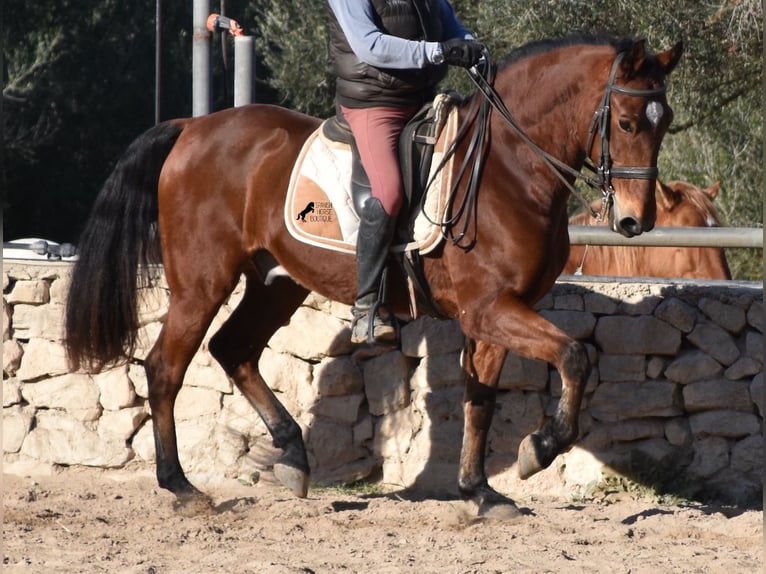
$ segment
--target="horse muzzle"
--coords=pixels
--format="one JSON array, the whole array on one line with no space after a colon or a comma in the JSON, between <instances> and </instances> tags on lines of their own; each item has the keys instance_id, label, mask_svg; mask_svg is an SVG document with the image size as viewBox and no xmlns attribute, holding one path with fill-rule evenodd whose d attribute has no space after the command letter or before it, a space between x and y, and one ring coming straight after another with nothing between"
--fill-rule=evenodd
<instances>
[{"instance_id":1,"label":"horse muzzle","mask_svg":"<svg viewBox=\"0 0 766 574\"><path fill-rule=\"evenodd\" d=\"M633 213L622 213L616 204L610 212L609 224L612 231L619 233L624 236L630 238L652 230L654 228L656 217L653 215L643 218Z\"/></svg>"}]
</instances>

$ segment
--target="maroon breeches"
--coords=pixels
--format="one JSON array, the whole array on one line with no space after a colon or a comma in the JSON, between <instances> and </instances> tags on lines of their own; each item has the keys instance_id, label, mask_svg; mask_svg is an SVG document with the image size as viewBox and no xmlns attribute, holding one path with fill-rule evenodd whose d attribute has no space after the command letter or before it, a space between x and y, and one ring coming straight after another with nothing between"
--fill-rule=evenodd
<instances>
[{"instance_id":1,"label":"maroon breeches","mask_svg":"<svg viewBox=\"0 0 766 574\"><path fill-rule=\"evenodd\" d=\"M349 124L359 150L361 162L370 181L372 196L378 198L389 215L397 216L403 201L403 189L398 152L398 140L401 132L408 121L417 111L417 107L400 108L392 107L348 108L341 105L341 111Z\"/></svg>"}]
</instances>

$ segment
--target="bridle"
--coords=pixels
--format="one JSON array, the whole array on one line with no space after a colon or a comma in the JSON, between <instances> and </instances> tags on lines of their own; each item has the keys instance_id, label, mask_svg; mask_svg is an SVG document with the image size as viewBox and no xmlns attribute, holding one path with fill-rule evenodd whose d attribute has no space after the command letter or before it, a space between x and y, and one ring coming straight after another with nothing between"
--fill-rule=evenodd
<instances>
[{"instance_id":1,"label":"bridle","mask_svg":"<svg viewBox=\"0 0 766 574\"><path fill-rule=\"evenodd\" d=\"M541 148L525 133L506 106L494 87L494 69L491 63L489 51L485 48L481 62L468 70L470 77L484 97L480 101L475 124L464 160L450 194L453 199L469 164L473 164L468 176L467 192L461 204L448 219L440 223L443 235L448 235L456 246L466 235L477 196L482 167L486 149L490 108L494 108L516 133L544 162L576 198L582 202L595 218L602 219L612 206L615 191L612 183L612 179L655 179L658 175L657 166L613 167L610 151L611 101L612 93L645 98L666 94L665 84L656 88L639 89L616 85L616 74L626 52L620 52L614 60L602 99L591 120L586 148L586 158L583 167L595 173L595 178L571 167ZM597 213L569 180L567 176L583 181L589 187L602 193L602 209ZM466 114L467 122L461 126L455 139L445 152L441 167L454 152L458 143L464 135L474 113L472 109ZM598 166L594 165L589 157L597 131L601 142ZM452 229L461 218L465 218L462 230L455 235ZM475 239L465 247L470 249Z\"/></svg>"}]
</instances>

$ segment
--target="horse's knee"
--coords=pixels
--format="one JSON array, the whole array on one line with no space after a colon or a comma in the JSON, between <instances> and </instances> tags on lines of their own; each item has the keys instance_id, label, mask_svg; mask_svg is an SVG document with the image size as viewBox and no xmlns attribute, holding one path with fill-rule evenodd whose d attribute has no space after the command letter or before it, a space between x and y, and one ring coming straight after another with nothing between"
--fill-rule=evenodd
<instances>
[{"instance_id":1,"label":"horse's knee","mask_svg":"<svg viewBox=\"0 0 766 574\"><path fill-rule=\"evenodd\" d=\"M585 384L590 373L591 366L585 346L580 341L572 340L564 349L561 359L560 366L560 372L565 383L569 381L580 386Z\"/></svg>"}]
</instances>

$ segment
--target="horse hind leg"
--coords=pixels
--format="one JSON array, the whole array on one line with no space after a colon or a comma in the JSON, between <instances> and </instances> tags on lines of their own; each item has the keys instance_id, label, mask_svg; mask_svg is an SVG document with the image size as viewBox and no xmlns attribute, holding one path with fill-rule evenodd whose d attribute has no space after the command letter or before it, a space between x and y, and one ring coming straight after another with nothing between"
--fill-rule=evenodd
<instances>
[{"instance_id":1,"label":"horse hind leg","mask_svg":"<svg viewBox=\"0 0 766 574\"><path fill-rule=\"evenodd\" d=\"M284 451L273 468L277 479L299 497L307 497L310 471L301 429L262 378L258 368L258 361L266 344L279 327L286 323L309 292L287 278L280 277L267 287L254 276L248 276L244 296L232 314L210 340L209 350L263 420L272 437L274 446Z\"/></svg>"},{"instance_id":2,"label":"horse hind leg","mask_svg":"<svg viewBox=\"0 0 766 574\"><path fill-rule=\"evenodd\" d=\"M204 336L205 332L220 304L203 305L199 299L185 300L171 294L171 298L167 317L159 336L144 362L149 392L149 403L151 408L156 457L156 473L159 486L173 492L180 503L186 505L198 500L209 506L209 500L188 481L179 460L174 411L175 402L182 385L185 373Z\"/></svg>"}]
</instances>

